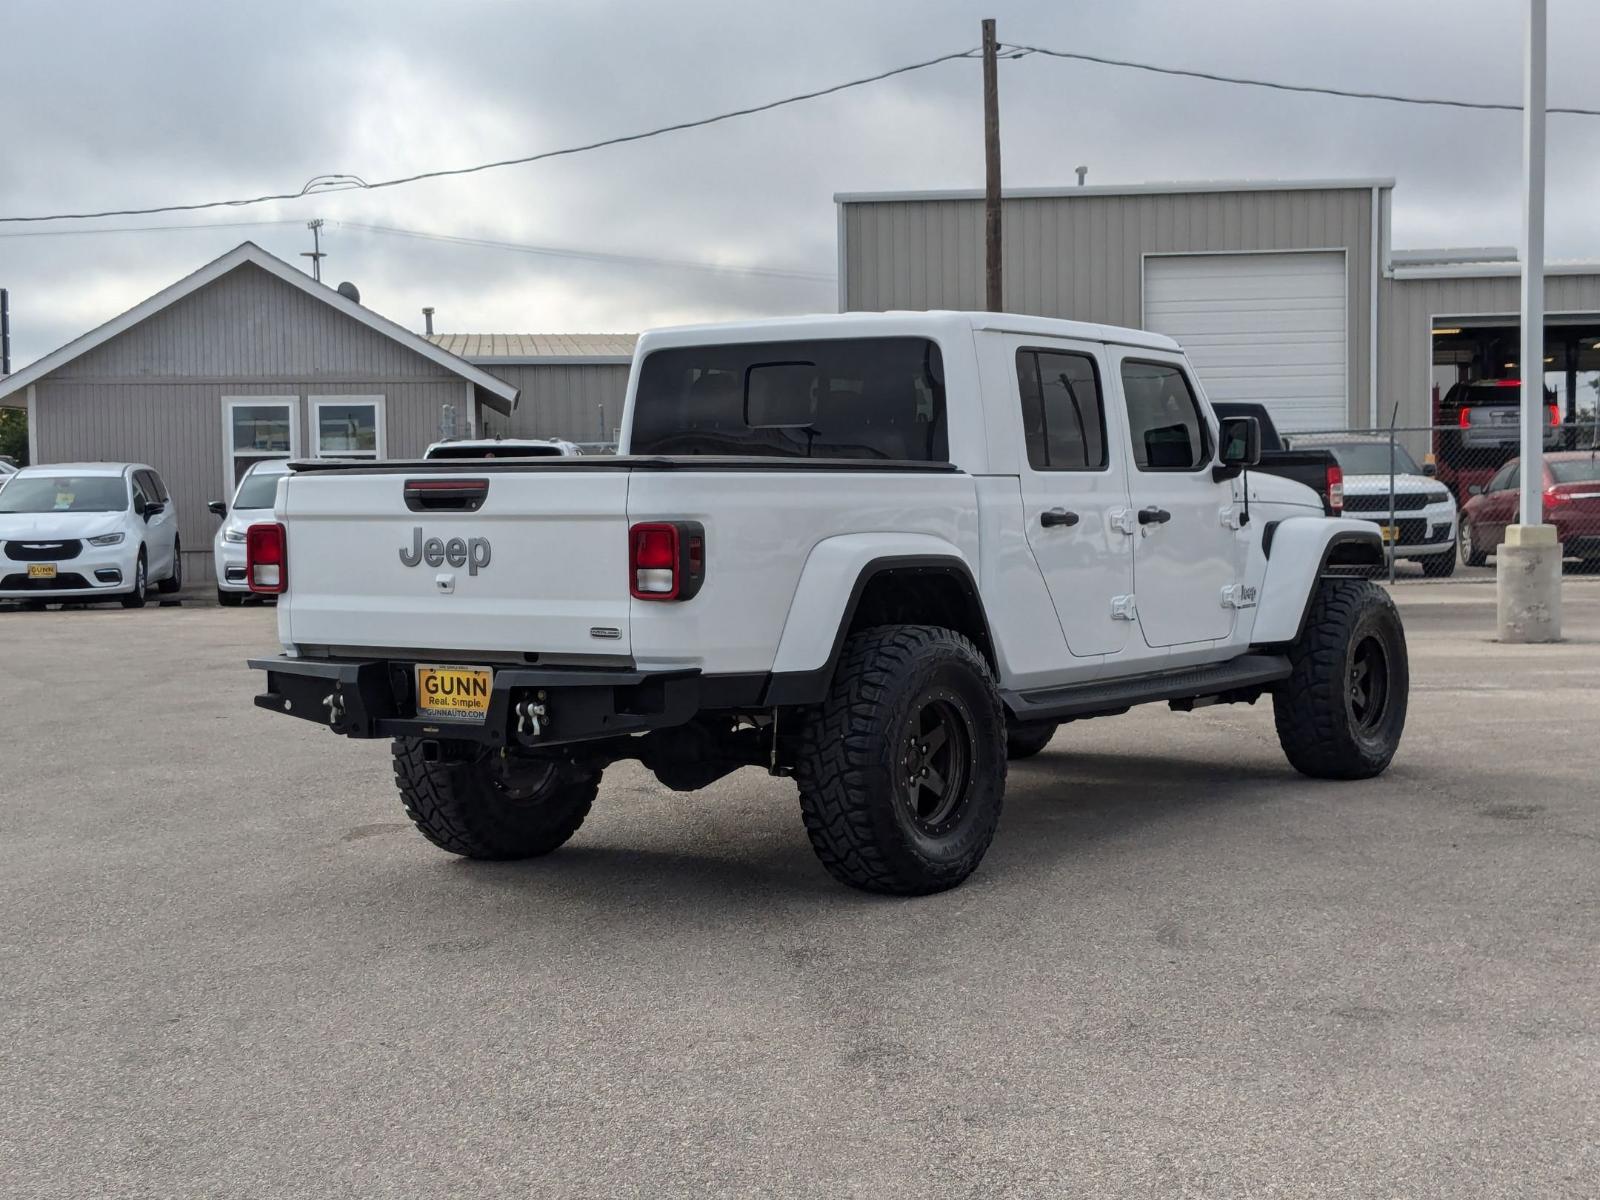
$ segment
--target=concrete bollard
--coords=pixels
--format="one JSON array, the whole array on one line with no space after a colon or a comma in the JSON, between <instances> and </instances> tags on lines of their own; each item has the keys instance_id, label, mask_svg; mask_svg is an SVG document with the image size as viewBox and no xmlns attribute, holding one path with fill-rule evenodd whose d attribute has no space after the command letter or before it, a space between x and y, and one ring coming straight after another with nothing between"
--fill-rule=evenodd
<instances>
[{"instance_id":1,"label":"concrete bollard","mask_svg":"<svg viewBox=\"0 0 1600 1200\"><path fill-rule=\"evenodd\" d=\"M1509 643L1543 643L1560 641L1561 635L1562 548L1556 537L1556 527L1548 525L1512 525L1507 528L1504 543L1496 549L1497 571L1497 618L1498 640Z\"/></svg>"}]
</instances>

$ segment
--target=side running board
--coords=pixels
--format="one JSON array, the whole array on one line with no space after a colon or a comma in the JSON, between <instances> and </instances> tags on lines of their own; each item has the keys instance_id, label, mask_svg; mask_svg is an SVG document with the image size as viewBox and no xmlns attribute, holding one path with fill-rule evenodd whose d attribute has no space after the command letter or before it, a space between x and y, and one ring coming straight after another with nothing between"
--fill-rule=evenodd
<instances>
[{"instance_id":1,"label":"side running board","mask_svg":"<svg viewBox=\"0 0 1600 1200\"><path fill-rule=\"evenodd\" d=\"M1248 654L1223 663L1158 674L1045 689L1002 693L1006 704L1020 722L1043 721L1116 714L1140 704L1169 700L1175 708L1187 709L1214 702L1252 701L1266 690L1289 676L1291 669L1288 659L1278 655Z\"/></svg>"}]
</instances>

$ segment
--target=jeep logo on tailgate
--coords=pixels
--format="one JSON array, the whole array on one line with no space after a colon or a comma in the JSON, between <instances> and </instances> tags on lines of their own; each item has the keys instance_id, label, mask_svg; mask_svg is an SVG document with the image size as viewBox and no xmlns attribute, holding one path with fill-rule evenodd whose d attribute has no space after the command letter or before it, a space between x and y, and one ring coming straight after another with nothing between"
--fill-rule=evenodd
<instances>
[{"instance_id":1,"label":"jeep logo on tailgate","mask_svg":"<svg viewBox=\"0 0 1600 1200\"><path fill-rule=\"evenodd\" d=\"M414 567L423 562L432 568L447 564L453 567L468 566L470 576L476 576L482 568L486 568L491 560L491 546L488 538L474 537L465 539L457 537L445 541L435 537L424 540L422 527L413 528L412 546L399 548L400 561L407 567Z\"/></svg>"}]
</instances>

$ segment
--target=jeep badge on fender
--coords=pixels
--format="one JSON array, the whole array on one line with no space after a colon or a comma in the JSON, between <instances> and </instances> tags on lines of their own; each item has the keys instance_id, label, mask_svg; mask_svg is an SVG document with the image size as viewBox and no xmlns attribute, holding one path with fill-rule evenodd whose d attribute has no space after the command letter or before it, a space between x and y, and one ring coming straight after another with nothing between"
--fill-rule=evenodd
<instances>
[{"instance_id":1,"label":"jeep badge on fender","mask_svg":"<svg viewBox=\"0 0 1600 1200\"><path fill-rule=\"evenodd\" d=\"M491 546L488 539L482 537L441 539L432 537L424 540L422 527L418 526L413 529L412 547L399 549L400 560L406 567L415 567L422 561L432 568L447 564L453 567L469 566L469 575L476 576L482 568L486 568L491 560Z\"/></svg>"}]
</instances>

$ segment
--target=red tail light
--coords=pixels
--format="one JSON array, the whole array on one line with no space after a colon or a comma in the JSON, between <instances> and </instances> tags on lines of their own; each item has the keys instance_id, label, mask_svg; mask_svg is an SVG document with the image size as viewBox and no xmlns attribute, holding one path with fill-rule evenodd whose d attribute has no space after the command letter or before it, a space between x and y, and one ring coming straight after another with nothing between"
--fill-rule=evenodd
<instances>
[{"instance_id":1,"label":"red tail light","mask_svg":"<svg viewBox=\"0 0 1600 1200\"><path fill-rule=\"evenodd\" d=\"M630 593L634 599L660 601L685 601L697 594L704 579L706 550L703 526L695 522L654 522L634 524L629 531L629 563Z\"/></svg>"},{"instance_id":2,"label":"red tail light","mask_svg":"<svg viewBox=\"0 0 1600 1200\"><path fill-rule=\"evenodd\" d=\"M1559 426L1561 423L1561 413L1558 405L1554 404L1547 405L1551 426Z\"/></svg>"},{"instance_id":3,"label":"red tail light","mask_svg":"<svg viewBox=\"0 0 1600 1200\"><path fill-rule=\"evenodd\" d=\"M1471 424L1470 409L1465 407L1460 410L1458 425L1462 428L1468 428Z\"/></svg>"},{"instance_id":4,"label":"red tail light","mask_svg":"<svg viewBox=\"0 0 1600 1200\"><path fill-rule=\"evenodd\" d=\"M1546 510L1564 505L1570 502L1570 497L1554 486L1546 489L1543 495L1544 506Z\"/></svg>"},{"instance_id":5,"label":"red tail light","mask_svg":"<svg viewBox=\"0 0 1600 1200\"><path fill-rule=\"evenodd\" d=\"M287 551L285 526L280 523L262 523L249 526L246 533L246 576L251 592L266 594L281 594L287 590Z\"/></svg>"},{"instance_id":6,"label":"red tail light","mask_svg":"<svg viewBox=\"0 0 1600 1200\"><path fill-rule=\"evenodd\" d=\"M1326 479L1326 487L1329 506L1335 516L1341 515L1344 506L1343 479L1342 468L1336 464L1327 466Z\"/></svg>"}]
</instances>

